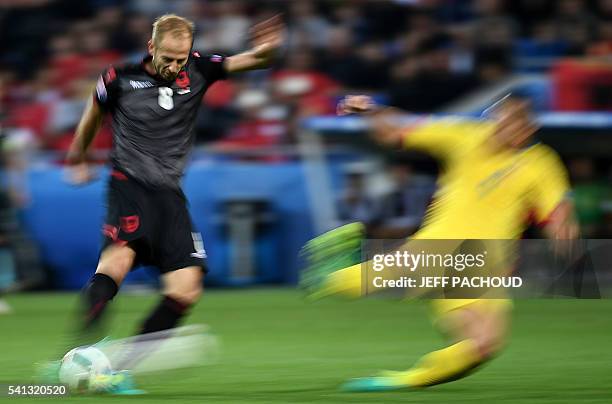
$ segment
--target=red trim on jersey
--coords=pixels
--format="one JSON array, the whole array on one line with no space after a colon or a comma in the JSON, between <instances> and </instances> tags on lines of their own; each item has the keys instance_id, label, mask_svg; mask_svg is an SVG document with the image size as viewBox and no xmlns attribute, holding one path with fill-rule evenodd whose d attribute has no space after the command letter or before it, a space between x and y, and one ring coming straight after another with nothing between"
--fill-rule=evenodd
<instances>
[{"instance_id":1,"label":"red trim on jersey","mask_svg":"<svg viewBox=\"0 0 612 404\"><path fill-rule=\"evenodd\" d=\"M117 76L116 73L115 68L112 66L110 66L107 71L104 77L105 83L106 84L108 84L115 80Z\"/></svg>"},{"instance_id":2,"label":"red trim on jersey","mask_svg":"<svg viewBox=\"0 0 612 404\"><path fill-rule=\"evenodd\" d=\"M130 215L132 216L128 216L120 217L120 226L122 230L126 233L132 233L136 231L139 227L140 223L139 222L139 216L137 215Z\"/></svg>"},{"instance_id":3,"label":"red trim on jersey","mask_svg":"<svg viewBox=\"0 0 612 404\"><path fill-rule=\"evenodd\" d=\"M118 179L119 180L128 180L128 177L120 171L113 169L111 172L111 176Z\"/></svg>"},{"instance_id":4,"label":"red trim on jersey","mask_svg":"<svg viewBox=\"0 0 612 404\"><path fill-rule=\"evenodd\" d=\"M539 226L539 223L537 219L537 215L535 209L530 209L527 213L525 217L525 221L528 225L532 224L538 226Z\"/></svg>"},{"instance_id":5,"label":"red trim on jersey","mask_svg":"<svg viewBox=\"0 0 612 404\"><path fill-rule=\"evenodd\" d=\"M178 75L175 81L178 87L182 89L187 89L190 85L190 79L185 70L181 70Z\"/></svg>"},{"instance_id":6,"label":"red trim on jersey","mask_svg":"<svg viewBox=\"0 0 612 404\"><path fill-rule=\"evenodd\" d=\"M537 226L541 228L545 227L553 221L555 216L558 214L559 210L563 208L565 200L564 200L560 202L559 202L555 208L550 212L548 216L541 221L534 221L536 225Z\"/></svg>"}]
</instances>

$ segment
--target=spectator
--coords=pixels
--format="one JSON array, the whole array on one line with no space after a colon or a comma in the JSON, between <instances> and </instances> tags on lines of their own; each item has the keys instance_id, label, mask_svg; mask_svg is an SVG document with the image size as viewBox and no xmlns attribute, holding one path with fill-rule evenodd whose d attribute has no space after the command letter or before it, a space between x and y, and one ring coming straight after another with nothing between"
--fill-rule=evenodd
<instances>
[{"instance_id":1,"label":"spectator","mask_svg":"<svg viewBox=\"0 0 612 404\"><path fill-rule=\"evenodd\" d=\"M39 252L37 246L24 231L20 222L21 212L30 202L27 177L27 165L29 160L30 144L27 137L20 132L6 131L0 138L0 201L0 293L5 291L29 289L40 285L45 278L39 258ZM11 311L10 307L0 298L0 313Z\"/></svg>"},{"instance_id":2,"label":"spectator","mask_svg":"<svg viewBox=\"0 0 612 404\"><path fill-rule=\"evenodd\" d=\"M324 62L321 67L330 77L346 87L353 88L358 88L362 78L356 73L355 68L359 65L359 60L355 53L356 44L351 30L345 26L337 25L330 29L329 34L329 44L326 50Z\"/></svg>"},{"instance_id":3,"label":"spectator","mask_svg":"<svg viewBox=\"0 0 612 404\"><path fill-rule=\"evenodd\" d=\"M335 113L335 103L333 97L339 89L338 84L328 76L315 68L313 50L304 48L293 51L288 55L286 66L272 75L272 83L274 90L280 102L285 102L296 107L299 116L321 115Z\"/></svg>"},{"instance_id":4,"label":"spectator","mask_svg":"<svg viewBox=\"0 0 612 404\"><path fill-rule=\"evenodd\" d=\"M270 103L267 93L261 90L250 89L241 92L236 101L236 105L242 116L238 124L232 128L227 137L223 140L217 143L217 146L226 149L234 150L253 151L266 146L276 146L280 145L286 141L287 129L286 120L269 113L270 108L275 108ZM273 154L266 157L256 156L249 156L248 159L255 159L261 161L276 161L280 158Z\"/></svg>"},{"instance_id":5,"label":"spectator","mask_svg":"<svg viewBox=\"0 0 612 404\"><path fill-rule=\"evenodd\" d=\"M393 85L388 91L392 105L415 112L425 112L434 110L443 106L476 87L478 83L477 78L470 74L458 74L450 71L450 53L447 47L447 36L439 35L421 45L421 53L416 57L407 57L393 71Z\"/></svg>"},{"instance_id":6,"label":"spectator","mask_svg":"<svg viewBox=\"0 0 612 404\"><path fill-rule=\"evenodd\" d=\"M423 221L425 212L435 190L435 179L428 175L422 175L415 173L411 164L399 162L394 162L391 166L389 172L393 185L391 192L384 197L380 224L372 232L373 238L405 238L414 233Z\"/></svg>"},{"instance_id":7,"label":"spectator","mask_svg":"<svg viewBox=\"0 0 612 404\"><path fill-rule=\"evenodd\" d=\"M289 14L290 22L289 26L290 38L290 43L294 46L304 46L317 49L325 47L329 44L329 36L330 24L324 17L317 13L316 5L312 0L292 1L289 6Z\"/></svg>"},{"instance_id":8,"label":"spectator","mask_svg":"<svg viewBox=\"0 0 612 404\"><path fill-rule=\"evenodd\" d=\"M241 51L245 45L245 43L248 39L248 31L250 23L244 12L244 6L243 2L236 0L227 0L215 3L215 9L216 13L215 24L213 30L215 33L214 42L223 52L234 53Z\"/></svg>"},{"instance_id":9,"label":"spectator","mask_svg":"<svg viewBox=\"0 0 612 404\"><path fill-rule=\"evenodd\" d=\"M344 179L343 189L337 200L338 213L340 221L344 223L361 222L370 230L380 222L381 206L380 201L370 195L367 185L368 176L364 166L360 165L355 165L347 170Z\"/></svg>"},{"instance_id":10,"label":"spectator","mask_svg":"<svg viewBox=\"0 0 612 404\"><path fill-rule=\"evenodd\" d=\"M473 2L475 13L477 17L472 26L474 40L478 47L510 49L513 40L518 36L519 27L516 22L508 15L504 9L504 0L476 0Z\"/></svg>"},{"instance_id":11,"label":"spectator","mask_svg":"<svg viewBox=\"0 0 612 404\"><path fill-rule=\"evenodd\" d=\"M573 55L583 54L590 42L596 38L597 20L587 9L585 1L581 0L561 0L557 2L557 10L555 18L556 29L560 38L565 41L568 47L567 53Z\"/></svg>"}]
</instances>

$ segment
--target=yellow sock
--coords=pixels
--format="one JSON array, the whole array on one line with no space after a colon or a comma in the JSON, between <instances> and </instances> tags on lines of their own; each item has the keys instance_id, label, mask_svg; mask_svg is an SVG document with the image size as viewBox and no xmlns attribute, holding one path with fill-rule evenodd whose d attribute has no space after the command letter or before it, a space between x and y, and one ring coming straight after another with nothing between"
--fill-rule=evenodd
<instances>
[{"instance_id":1,"label":"yellow sock","mask_svg":"<svg viewBox=\"0 0 612 404\"><path fill-rule=\"evenodd\" d=\"M330 274L327 278L320 293L324 296L329 295L339 295L347 297L356 298L362 296L362 273L361 264L357 264L340 270L339 270Z\"/></svg>"},{"instance_id":2,"label":"yellow sock","mask_svg":"<svg viewBox=\"0 0 612 404\"><path fill-rule=\"evenodd\" d=\"M482 356L478 351L473 340L464 340L440 350L432 352L422 357L416 365L408 371L395 373L394 377L398 379L402 383L414 387L424 387L455 380L464 376L477 366L483 362Z\"/></svg>"}]
</instances>

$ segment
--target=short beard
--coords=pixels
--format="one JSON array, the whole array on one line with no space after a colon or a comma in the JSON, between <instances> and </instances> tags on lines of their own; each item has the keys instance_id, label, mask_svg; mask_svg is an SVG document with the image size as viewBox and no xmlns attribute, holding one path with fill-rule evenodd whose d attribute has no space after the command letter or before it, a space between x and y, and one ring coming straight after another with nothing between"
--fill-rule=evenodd
<instances>
[{"instance_id":1,"label":"short beard","mask_svg":"<svg viewBox=\"0 0 612 404\"><path fill-rule=\"evenodd\" d=\"M156 72L158 76L167 81L174 81L178 76L178 74L172 76L168 76L168 78L153 60L153 65Z\"/></svg>"}]
</instances>

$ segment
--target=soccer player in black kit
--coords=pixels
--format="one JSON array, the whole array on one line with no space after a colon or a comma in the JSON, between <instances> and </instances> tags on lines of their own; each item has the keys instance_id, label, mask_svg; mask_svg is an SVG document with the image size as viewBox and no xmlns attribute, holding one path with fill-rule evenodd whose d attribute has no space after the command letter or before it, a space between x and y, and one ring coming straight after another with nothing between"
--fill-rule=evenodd
<instances>
[{"instance_id":1,"label":"soccer player in black kit","mask_svg":"<svg viewBox=\"0 0 612 404\"><path fill-rule=\"evenodd\" d=\"M80 336L84 337L98 324L108 304L116 294L124 278L137 263L153 265L160 269L163 287L161 300L141 326L138 333L143 334L174 328L201 296L206 254L199 233L194 229L180 184L194 139L194 124L198 108L205 92L215 81L224 79L231 73L268 67L281 44L283 27L278 15L252 28L253 46L251 50L229 57L202 54L192 49L194 24L187 19L174 15L165 15L158 18L153 25L152 37L148 44L148 54L140 64L108 67L99 78L95 91L83 114L67 157L73 183L83 183L93 178L87 166L87 150L107 113L111 115L114 142L111 154L111 176L109 180L107 214L103 228L104 242L97 269L81 293L84 310Z\"/></svg>"}]
</instances>

